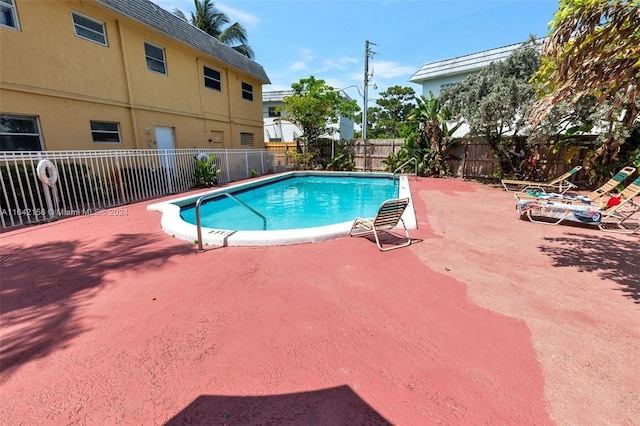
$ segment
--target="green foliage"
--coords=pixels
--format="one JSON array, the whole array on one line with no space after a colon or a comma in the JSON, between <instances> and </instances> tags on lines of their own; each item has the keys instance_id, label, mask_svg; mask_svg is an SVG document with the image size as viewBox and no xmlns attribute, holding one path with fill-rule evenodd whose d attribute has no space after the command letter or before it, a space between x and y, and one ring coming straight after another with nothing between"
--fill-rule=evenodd
<instances>
[{"instance_id":1,"label":"green foliage","mask_svg":"<svg viewBox=\"0 0 640 426\"><path fill-rule=\"evenodd\" d=\"M333 159L328 162L326 168L327 170L336 171L354 171L356 167L353 157L352 153L348 150L341 146L337 146L337 152Z\"/></svg>"},{"instance_id":2,"label":"green foliage","mask_svg":"<svg viewBox=\"0 0 640 426\"><path fill-rule=\"evenodd\" d=\"M206 162L196 158L196 163L193 180L193 186L202 188L205 187L211 187L217 185L219 176L221 171L214 162L215 159L215 155L211 154Z\"/></svg>"},{"instance_id":3,"label":"green foliage","mask_svg":"<svg viewBox=\"0 0 640 426\"><path fill-rule=\"evenodd\" d=\"M393 139L406 137L416 130L408 119L415 108L415 91L411 88L397 86L393 86L380 93L380 98L376 100L376 107L370 107L367 111L367 134L370 139Z\"/></svg>"},{"instance_id":4,"label":"green foliage","mask_svg":"<svg viewBox=\"0 0 640 426\"><path fill-rule=\"evenodd\" d=\"M291 122L303 130L300 138L301 154L305 157L310 153L310 158L301 158L302 162L310 165L320 157L321 151L321 136L332 131L330 126L339 122L339 117L352 118L359 108L355 100L346 101L343 94L326 84L324 80L311 76L296 83L292 83L293 95L284 97L285 105L277 109L285 114L277 120Z\"/></svg>"},{"instance_id":5,"label":"green foliage","mask_svg":"<svg viewBox=\"0 0 640 426\"><path fill-rule=\"evenodd\" d=\"M452 158L452 150L459 145L461 139L454 139L453 135L460 126L460 122L449 129L447 122L451 117L450 111L440 103L440 100L431 93L429 98L422 96L416 99L418 105L408 118L418 130L412 135L408 137L404 145L397 154L392 154L383 160L387 170L392 172L413 157L417 160L418 175L429 176L444 177L452 174L448 161ZM412 162L403 166L402 173L408 173L416 169Z\"/></svg>"},{"instance_id":6,"label":"green foliage","mask_svg":"<svg viewBox=\"0 0 640 426\"><path fill-rule=\"evenodd\" d=\"M468 77L464 80L444 89L441 95L442 102L452 113L452 118L464 120L469 126L470 135L482 137L487 140L498 159L502 173L516 174L523 159L531 156L531 147L526 142L513 144L512 141L522 141L518 136L528 130L526 119L528 110L536 98L536 93L530 79L540 66L540 56L533 36L529 41L516 50L504 61L492 63L479 72ZM515 138L506 138L507 135Z\"/></svg>"},{"instance_id":7,"label":"green foliage","mask_svg":"<svg viewBox=\"0 0 640 426\"><path fill-rule=\"evenodd\" d=\"M315 156L310 152L305 152L307 153L300 152L293 150L287 150L286 154L289 156L290 162L294 163L298 169L303 170L308 170L313 168Z\"/></svg>"},{"instance_id":8,"label":"green foliage","mask_svg":"<svg viewBox=\"0 0 640 426\"><path fill-rule=\"evenodd\" d=\"M188 20L183 11L174 8L174 14L222 42L247 57L253 60L254 54L252 49L247 43L247 33L245 28L237 22L230 25L230 18L223 12L216 7L214 2L210 0L194 0L194 5L195 13L192 12Z\"/></svg>"},{"instance_id":9,"label":"green foliage","mask_svg":"<svg viewBox=\"0 0 640 426\"><path fill-rule=\"evenodd\" d=\"M582 126L581 132L598 134L597 144L583 144L587 160L582 164L595 182L607 179L610 172L629 161L629 152L635 150L631 135L640 128L640 3L636 0L560 0L558 10L549 25L550 31L544 46L541 66L532 80L541 98L533 106L529 119L533 125L546 128L558 122L558 133L562 132L565 123L572 123L573 128Z\"/></svg>"},{"instance_id":10,"label":"green foliage","mask_svg":"<svg viewBox=\"0 0 640 426\"><path fill-rule=\"evenodd\" d=\"M417 139L415 137L407 139L403 147L396 153L392 153L382 160L383 164L385 164L385 171L392 172L397 171L400 173L413 173L416 169L416 163L408 161L412 158L415 158L417 162L417 174L425 177L428 166L428 150L426 146L419 144ZM404 165L401 169L397 170L403 163Z\"/></svg>"}]
</instances>

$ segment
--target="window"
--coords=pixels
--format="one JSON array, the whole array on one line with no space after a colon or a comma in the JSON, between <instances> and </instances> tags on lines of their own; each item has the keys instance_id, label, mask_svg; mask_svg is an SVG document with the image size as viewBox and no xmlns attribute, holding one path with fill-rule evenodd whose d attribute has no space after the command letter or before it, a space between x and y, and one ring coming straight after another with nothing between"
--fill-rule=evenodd
<instances>
[{"instance_id":1,"label":"window","mask_svg":"<svg viewBox=\"0 0 640 426\"><path fill-rule=\"evenodd\" d=\"M0 0L0 25L9 27L18 30L19 28L16 8L14 0Z\"/></svg>"},{"instance_id":2,"label":"window","mask_svg":"<svg viewBox=\"0 0 640 426\"><path fill-rule=\"evenodd\" d=\"M75 12L72 12L72 16L74 27L74 31L77 37L85 39L102 45L107 46L107 42L105 28L103 23L79 14Z\"/></svg>"},{"instance_id":3,"label":"window","mask_svg":"<svg viewBox=\"0 0 640 426\"><path fill-rule=\"evenodd\" d=\"M163 74L166 74L165 55L164 49L160 47L151 44L147 42L144 43L147 66L149 70Z\"/></svg>"},{"instance_id":4,"label":"window","mask_svg":"<svg viewBox=\"0 0 640 426\"><path fill-rule=\"evenodd\" d=\"M220 72L205 66L204 69L204 83L205 87L219 91L221 91L221 74Z\"/></svg>"},{"instance_id":5,"label":"window","mask_svg":"<svg viewBox=\"0 0 640 426\"><path fill-rule=\"evenodd\" d=\"M280 111L277 111L277 107L268 107L268 117L280 117L281 115Z\"/></svg>"},{"instance_id":6,"label":"window","mask_svg":"<svg viewBox=\"0 0 640 426\"><path fill-rule=\"evenodd\" d=\"M38 122L36 116L28 116L4 114L0 114L0 150L5 151L38 151L42 150L41 140Z\"/></svg>"},{"instance_id":7,"label":"window","mask_svg":"<svg viewBox=\"0 0 640 426\"><path fill-rule=\"evenodd\" d=\"M252 85L248 84L249 83L242 82L242 98L251 101L253 101L253 89Z\"/></svg>"},{"instance_id":8,"label":"window","mask_svg":"<svg viewBox=\"0 0 640 426\"><path fill-rule=\"evenodd\" d=\"M121 142L120 138L119 123L115 122L90 121L92 137L94 143L119 143Z\"/></svg>"},{"instance_id":9,"label":"window","mask_svg":"<svg viewBox=\"0 0 640 426\"><path fill-rule=\"evenodd\" d=\"M253 133L241 133L241 145L253 146L253 140L254 136Z\"/></svg>"}]
</instances>

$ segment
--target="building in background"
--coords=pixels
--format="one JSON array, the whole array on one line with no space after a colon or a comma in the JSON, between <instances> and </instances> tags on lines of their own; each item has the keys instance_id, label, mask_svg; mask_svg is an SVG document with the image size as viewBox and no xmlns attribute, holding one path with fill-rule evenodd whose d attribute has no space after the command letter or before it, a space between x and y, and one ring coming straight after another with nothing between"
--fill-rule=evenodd
<instances>
[{"instance_id":1,"label":"building in background","mask_svg":"<svg viewBox=\"0 0 640 426\"><path fill-rule=\"evenodd\" d=\"M264 138L265 142L295 142L296 138L302 135L302 130L292 123L285 120L277 120L281 117L277 108L285 105L284 97L293 95L293 90L285 91L268 91L264 92L262 97L264 126ZM354 139L354 120L346 117L340 117L339 122L330 126L332 131L321 136L335 141ZM351 99L345 94L345 101L351 101Z\"/></svg>"},{"instance_id":2,"label":"building in background","mask_svg":"<svg viewBox=\"0 0 640 426\"><path fill-rule=\"evenodd\" d=\"M169 148L263 148L262 85L271 82L261 66L178 17L147 0L45 0L41 1L1 0L0 8L0 149L5 151L22 150L69 150Z\"/></svg>"},{"instance_id":3,"label":"building in background","mask_svg":"<svg viewBox=\"0 0 640 426\"><path fill-rule=\"evenodd\" d=\"M434 96L438 97L442 89L457 82L464 80L468 76L477 73L483 68L493 62L505 60L513 51L520 47L524 43L519 43L462 56L429 63L422 66L414 75L410 77L409 81L422 86L422 94L428 98L432 92ZM537 39L538 47L544 39Z\"/></svg>"}]
</instances>

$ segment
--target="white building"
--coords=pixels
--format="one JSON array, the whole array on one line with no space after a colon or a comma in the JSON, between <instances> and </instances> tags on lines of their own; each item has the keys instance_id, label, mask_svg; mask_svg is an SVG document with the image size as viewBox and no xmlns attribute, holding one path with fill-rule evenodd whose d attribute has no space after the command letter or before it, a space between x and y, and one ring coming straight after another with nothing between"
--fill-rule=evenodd
<instances>
[{"instance_id":1,"label":"white building","mask_svg":"<svg viewBox=\"0 0 640 426\"><path fill-rule=\"evenodd\" d=\"M462 56L429 63L422 66L408 81L422 86L422 94L428 98L431 91L437 98L442 88L463 80L468 76L478 72L483 68L493 62L505 60L510 54L524 43L519 43ZM543 39L538 39L537 41L539 48Z\"/></svg>"},{"instance_id":2,"label":"white building","mask_svg":"<svg viewBox=\"0 0 640 426\"><path fill-rule=\"evenodd\" d=\"M302 130L292 123L287 121L277 121L280 117L280 113L276 111L277 107L286 105L283 98L294 94L291 89L286 91L265 91L262 96L263 104L264 138L265 142L294 142L296 138L302 135ZM321 136L336 141L353 139L354 135L354 120L340 116L339 122L330 126L333 131ZM352 101L349 97L345 95L345 101Z\"/></svg>"}]
</instances>

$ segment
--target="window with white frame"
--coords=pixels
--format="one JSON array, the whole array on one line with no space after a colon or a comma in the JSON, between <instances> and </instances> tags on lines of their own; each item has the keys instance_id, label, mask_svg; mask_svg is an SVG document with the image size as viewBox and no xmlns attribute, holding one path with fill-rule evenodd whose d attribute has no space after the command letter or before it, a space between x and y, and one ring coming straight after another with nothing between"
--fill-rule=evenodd
<instances>
[{"instance_id":1,"label":"window with white frame","mask_svg":"<svg viewBox=\"0 0 640 426\"><path fill-rule=\"evenodd\" d=\"M82 15L72 10L72 15L74 30L76 36L102 45L107 46L107 41L104 23Z\"/></svg>"},{"instance_id":2,"label":"window with white frame","mask_svg":"<svg viewBox=\"0 0 640 426\"><path fill-rule=\"evenodd\" d=\"M14 0L0 0L0 25L8 27L19 30L19 25L18 21L17 12Z\"/></svg>"},{"instance_id":3,"label":"window with white frame","mask_svg":"<svg viewBox=\"0 0 640 426\"><path fill-rule=\"evenodd\" d=\"M218 71L204 66L204 83L205 87L209 88L214 90L221 91L221 73Z\"/></svg>"},{"instance_id":4,"label":"window with white frame","mask_svg":"<svg viewBox=\"0 0 640 426\"><path fill-rule=\"evenodd\" d=\"M253 146L254 140L254 134L252 133L241 133L241 145L252 146Z\"/></svg>"},{"instance_id":5,"label":"window with white frame","mask_svg":"<svg viewBox=\"0 0 640 426\"><path fill-rule=\"evenodd\" d=\"M121 142L119 126L119 123L115 122L91 121L90 122L92 137L94 143L119 143Z\"/></svg>"},{"instance_id":6,"label":"window with white frame","mask_svg":"<svg viewBox=\"0 0 640 426\"><path fill-rule=\"evenodd\" d=\"M38 151L42 150L41 137L37 117L33 116L8 114L0 114L0 150L5 151Z\"/></svg>"},{"instance_id":7,"label":"window with white frame","mask_svg":"<svg viewBox=\"0 0 640 426\"><path fill-rule=\"evenodd\" d=\"M253 86L250 84L243 82L242 83L242 98L251 101L253 101Z\"/></svg>"},{"instance_id":8,"label":"window with white frame","mask_svg":"<svg viewBox=\"0 0 640 426\"><path fill-rule=\"evenodd\" d=\"M165 52L163 48L154 45L150 43L145 41L144 44L147 67L149 70L163 74L167 75L166 69L165 56Z\"/></svg>"}]
</instances>

